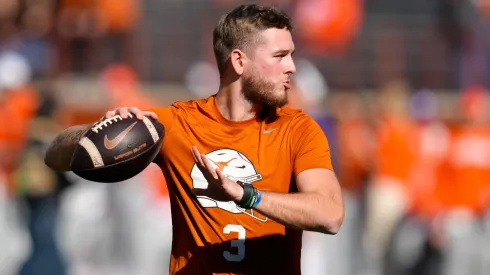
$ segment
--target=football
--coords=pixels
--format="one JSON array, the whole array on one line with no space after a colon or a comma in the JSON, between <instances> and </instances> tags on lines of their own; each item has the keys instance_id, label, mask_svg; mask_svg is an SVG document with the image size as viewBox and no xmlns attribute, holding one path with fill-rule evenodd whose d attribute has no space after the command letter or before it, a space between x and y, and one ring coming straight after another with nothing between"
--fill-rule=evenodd
<instances>
[{"instance_id":1,"label":"football","mask_svg":"<svg viewBox=\"0 0 490 275\"><path fill-rule=\"evenodd\" d=\"M118 115L101 121L93 125L80 140L72 156L70 165L73 172L79 176L90 181L110 183L123 181L132 178L141 172L154 160L161 148L165 132L164 126L156 120L152 118L146 117L142 120L138 119L134 114L129 114L129 118L125 119Z\"/></svg>"}]
</instances>

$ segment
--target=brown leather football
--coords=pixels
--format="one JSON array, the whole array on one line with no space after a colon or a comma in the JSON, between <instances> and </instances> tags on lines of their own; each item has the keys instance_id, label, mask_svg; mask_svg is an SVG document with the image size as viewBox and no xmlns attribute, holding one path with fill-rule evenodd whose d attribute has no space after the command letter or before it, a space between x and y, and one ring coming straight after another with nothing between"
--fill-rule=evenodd
<instances>
[{"instance_id":1,"label":"brown leather football","mask_svg":"<svg viewBox=\"0 0 490 275\"><path fill-rule=\"evenodd\" d=\"M124 119L118 115L111 118L103 120L97 123L82 137L73 154L70 165L73 172L84 179L97 182L117 182L126 180L135 176L141 172L154 160L161 148L165 132L163 125L153 118L146 117L140 121L134 114L130 114L130 118Z\"/></svg>"}]
</instances>

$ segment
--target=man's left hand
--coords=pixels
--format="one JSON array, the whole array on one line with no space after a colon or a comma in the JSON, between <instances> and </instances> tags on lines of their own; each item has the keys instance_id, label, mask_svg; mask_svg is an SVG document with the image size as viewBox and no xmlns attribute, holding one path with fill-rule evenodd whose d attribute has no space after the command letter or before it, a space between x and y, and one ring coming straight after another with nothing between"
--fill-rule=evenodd
<instances>
[{"instance_id":1,"label":"man's left hand","mask_svg":"<svg viewBox=\"0 0 490 275\"><path fill-rule=\"evenodd\" d=\"M203 174L206 179L210 185L212 184L219 187L230 199L236 202L240 201L242 199L244 191L242 187L237 183L228 178L218 167L214 167L209 159L204 155L200 153L196 146L192 146L191 150L194 160L197 166Z\"/></svg>"}]
</instances>

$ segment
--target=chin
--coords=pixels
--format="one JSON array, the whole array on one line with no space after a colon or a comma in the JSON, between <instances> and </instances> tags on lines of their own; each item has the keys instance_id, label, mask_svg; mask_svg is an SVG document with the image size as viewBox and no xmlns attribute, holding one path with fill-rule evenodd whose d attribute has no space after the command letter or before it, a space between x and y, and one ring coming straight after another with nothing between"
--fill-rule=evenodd
<instances>
[{"instance_id":1,"label":"chin","mask_svg":"<svg viewBox=\"0 0 490 275\"><path fill-rule=\"evenodd\" d=\"M282 107L288 104L288 97L287 92L283 91L282 93L278 95L273 98L271 98L268 100L270 107Z\"/></svg>"},{"instance_id":2,"label":"chin","mask_svg":"<svg viewBox=\"0 0 490 275\"><path fill-rule=\"evenodd\" d=\"M278 97L277 101L281 103L281 106L278 107L282 107L290 102L289 101L288 89L285 89L281 91L279 96Z\"/></svg>"}]
</instances>

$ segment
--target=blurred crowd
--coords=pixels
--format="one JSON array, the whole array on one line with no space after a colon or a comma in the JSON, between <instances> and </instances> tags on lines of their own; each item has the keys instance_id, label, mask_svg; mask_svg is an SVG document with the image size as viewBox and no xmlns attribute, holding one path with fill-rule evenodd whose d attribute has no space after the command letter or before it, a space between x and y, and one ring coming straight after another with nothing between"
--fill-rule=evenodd
<instances>
[{"instance_id":1,"label":"blurred crowd","mask_svg":"<svg viewBox=\"0 0 490 275\"><path fill-rule=\"evenodd\" d=\"M264 0L260 3L279 5L291 13L296 24L297 72L290 95L290 106L302 109L316 119L329 138L333 164L343 189L346 217L340 232L334 236L305 232L302 262L304 275L413 275L417 274L454 275L481 275L490 273L490 131L488 97L490 73L490 0L466 1L442 0L433 1L337 0ZM72 173L55 173L44 165L42 154L55 135L69 125L93 122L115 106L137 106L143 109L210 95L216 91L219 81L212 54L211 31L220 14L243 0L166 1L133 0L0 0L0 175L0 275L86 275L167 275L172 229L165 179L153 164L135 178L116 184L103 184L85 181ZM417 26L418 41L406 28Z\"/></svg>"},{"instance_id":2,"label":"blurred crowd","mask_svg":"<svg viewBox=\"0 0 490 275\"><path fill-rule=\"evenodd\" d=\"M481 87L470 87L456 97L448 115L444 113L439 95L430 90L410 91L404 82L394 81L385 86L369 101L353 92L345 92L329 99L332 113L315 116L327 132L332 150L334 166L343 188L347 216L341 231L334 239L314 233L307 233L306 251L309 255L311 249L317 263L324 268L321 274L487 274L490 267L488 252L490 237L489 219L490 199L490 128L486 90ZM310 256L302 258L309 267Z\"/></svg>"}]
</instances>

